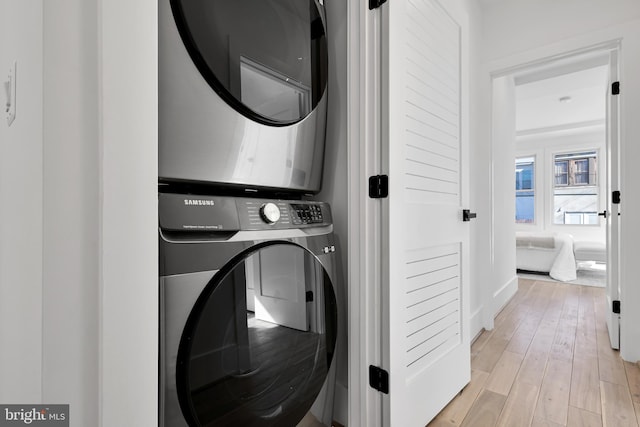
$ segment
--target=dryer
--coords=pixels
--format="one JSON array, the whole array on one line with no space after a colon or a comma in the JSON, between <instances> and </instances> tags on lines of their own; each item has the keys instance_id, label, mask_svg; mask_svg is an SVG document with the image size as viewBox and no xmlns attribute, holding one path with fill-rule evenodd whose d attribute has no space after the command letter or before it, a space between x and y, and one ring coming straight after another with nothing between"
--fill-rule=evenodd
<instances>
[{"instance_id":1,"label":"dryer","mask_svg":"<svg viewBox=\"0 0 640 427\"><path fill-rule=\"evenodd\" d=\"M320 190L323 164L326 117L326 93L328 66L323 0L159 0L159 181L166 183L201 183L233 189L263 189L312 194Z\"/></svg>"},{"instance_id":2,"label":"dryer","mask_svg":"<svg viewBox=\"0 0 640 427\"><path fill-rule=\"evenodd\" d=\"M332 418L335 365L333 361L337 341L336 254L329 204L319 202L270 200L160 193L159 197L160 289L160 349L159 420L162 427L205 426L330 426Z\"/></svg>"}]
</instances>

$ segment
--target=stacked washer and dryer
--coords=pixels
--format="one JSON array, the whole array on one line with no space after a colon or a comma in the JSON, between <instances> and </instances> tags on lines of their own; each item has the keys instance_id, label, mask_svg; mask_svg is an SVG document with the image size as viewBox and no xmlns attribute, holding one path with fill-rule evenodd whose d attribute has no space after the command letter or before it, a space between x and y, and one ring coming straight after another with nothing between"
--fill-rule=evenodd
<instances>
[{"instance_id":1,"label":"stacked washer and dryer","mask_svg":"<svg viewBox=\"0 0 640 427\"><path fill-rule=\"evenodd\" d=\"M327 426L331 424L337 335L336 254L330 205L308 199L321 188L326 123L327 47L323 0L159 0L159 252L160 320L159 425L164 427L201 426Z\"/></svg>"}]
</instances>

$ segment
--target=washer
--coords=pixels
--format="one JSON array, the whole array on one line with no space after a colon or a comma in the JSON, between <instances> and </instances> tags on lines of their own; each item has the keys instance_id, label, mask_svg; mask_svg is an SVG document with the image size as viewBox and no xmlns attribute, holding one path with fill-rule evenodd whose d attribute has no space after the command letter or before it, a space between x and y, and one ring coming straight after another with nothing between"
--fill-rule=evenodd
<instances>
[{"instance_id":1,"label":"washer","mask_svg":"<svg viewBox=\"0 0 640 427\"><path fill-rule=\"evenodd\" d=\"M326 93L328 65L323 1L308 0L159 0L159 180L165 183L203 183L232 189L285 190L296 193L317 193L321 185L326 126Z\"/></svg>"},{"instance_id":2,"label":"washer","mask_svg":"<svg viewBox=\"0 0 640 427\"><path fill-rule=\"evenodd\" d=\"M336 366L333 360L337 342L336 253L329 204L318 202L185 195L160 193L159 197L160 291L159 339L160 343L159 426L170 427L195 426L331 426Z\"/></svg>"}]
</instances>

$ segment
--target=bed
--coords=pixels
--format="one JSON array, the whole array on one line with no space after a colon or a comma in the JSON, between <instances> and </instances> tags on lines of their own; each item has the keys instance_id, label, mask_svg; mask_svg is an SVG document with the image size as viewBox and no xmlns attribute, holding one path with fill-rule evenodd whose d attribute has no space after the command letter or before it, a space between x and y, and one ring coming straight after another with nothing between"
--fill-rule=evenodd
<instances>
[{"instance_id":1,"label":"bed","mask_svg":"<svg viewBox=\"0 0 640 427\"><path fill-rule=\"evenodd\" d=\"M516 266L518 270L548 273L553 279L561 281L570 281L576 279L576 264L573 246L573 238L570 234L564 233L540 232L516 232Z\"/></svg>"}]
</instances>

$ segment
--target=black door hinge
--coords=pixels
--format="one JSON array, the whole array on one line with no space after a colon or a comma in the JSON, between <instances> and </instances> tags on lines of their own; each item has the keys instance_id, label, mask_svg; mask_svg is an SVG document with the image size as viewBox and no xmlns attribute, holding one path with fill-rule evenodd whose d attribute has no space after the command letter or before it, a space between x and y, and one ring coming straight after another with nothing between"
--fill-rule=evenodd
<instances>
[{"instance_id":1,"label":"black door hinge","mask_svg":"<svg viewBox=\"0 0 640 427\"><path fill-rule=\"evenodd\" d=\"M371 387L385 394L389 394L389 373L385 370L376 366L370 365L369 368L369 383Z\"/></svg>"},{"instance_id":2,"label":"black door hinge","mask_svg":"<svg viewBox=\"0 0 640 427\"><path fill-rule=\"evenodd\" d=\"M620 82L617 81L612 83L612 95L619 95L620 93Z\"/></svg>"},{"instance_id":3,"label":"black door hinge","mask_svg":"<svg viewBox=\"0 0 640 427\"><path fill-rule=\"evenodd\" d=\"M369 10L377 9L378 8L388 0L369 0Z\"/></svg>"},{"instance_id":4,"label":"black door hinge","mask_svg":"<svg viewBox=\"0 0 640 427\"><path fill-rule=\"evenodd\" d=\"M369 177L369 198L384 198L388 197L388 175L377 175Z\"/></svg>"},{"instance_id":5,"label":"black door hinge","mask_svg":"<svg viewBox=\"0 0 640 427\"><path fill-rule=\"evenodd\" d=\"M618 300L613 300L612 303L612 309L613 313L618 314L622 313L621 312L621 308L620 301Z\"/></svg>"},{"instance_id":6,"label":"black door hinge","mask_svg":"<svg viewBox=\"0 0 640 427\"><path fill-rule=\"evenodd\" d=\"M621 202L621 192L619 191L613 191L612 194L612 203L615 204L620 204Z\"/></svg>"},{"instance_id":7,"label":"black door hinge","mask_svg":"<svg viewBox=\"0 0 640 427\"><path fill-rule=\"evenodd\" d=\"M308 302L313 302L314 300L314 296L313 291L306 291L305 296L305 301Z\"/></svg>"}]
</instances>

